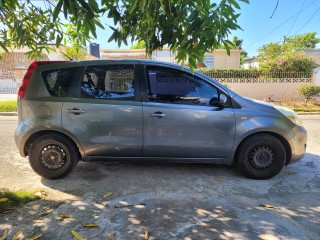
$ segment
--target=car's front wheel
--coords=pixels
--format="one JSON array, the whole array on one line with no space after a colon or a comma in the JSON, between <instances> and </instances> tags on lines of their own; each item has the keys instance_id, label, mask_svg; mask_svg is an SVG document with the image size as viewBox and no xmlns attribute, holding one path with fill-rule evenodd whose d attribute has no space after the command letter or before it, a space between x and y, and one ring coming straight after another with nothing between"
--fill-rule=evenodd
<instances>
[{"instance_id":1,"label":"car's front wheel","mask_svg":"<svg viewBox=\"0 0 320 240\"><path fill-rule=\"evenodd\" d=\"M51 179L55 179L63 177L70 173L76 166L79 159L79 155L76 147L73 142L62 136L58 134L51 133L42 136L33 142L30 148L29 153L29 161L31 166L36 173L45 178Z\"/></svg>"},{"instance_id":2,"label":"car's front wheel","mask_svg":"<svg viewBox=\"0 0 320 240\"><path fill-rule=\"evenodd\" d=\"M281 171L285 164L286 160L286 152L285 148L282 143L279 139L271 135L267 134L257 134L245 140L240 146L237 152L236 161L237 159L237 165L241 172L246 176L250 178L257 179L268 179L276 175Z\"/></svg>"}]
</instances>

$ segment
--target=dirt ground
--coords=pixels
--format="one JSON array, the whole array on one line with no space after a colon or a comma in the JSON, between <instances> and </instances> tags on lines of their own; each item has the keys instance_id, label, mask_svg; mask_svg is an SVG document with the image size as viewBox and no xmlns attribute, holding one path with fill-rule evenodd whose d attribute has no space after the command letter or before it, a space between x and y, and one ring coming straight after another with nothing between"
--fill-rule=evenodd
<instances>
[{"instance_id":1,"label":"dirt ground","mask_svg":"<svg viewBox=\"0 0 320 240\"><path fill-rule=\"evenodd\" d=\"M231 167L206 164L180 164L158 163L111 163L103 162L85 163L81 162L73 173L61 180L46 180L35 174L30 167L27 160L20 157L13 141L13 134L17 121L16 117L0 117L0 136L2 148L0 148L0 186L11 190L26 189L43 189L47 195L42 199L28 204L14 212L0 215L0 237L5 229L9 230L9 239L22 229L24 239L42 232L40 239L75 239L70 230L76 230L84 239L246 239L320 239L320 116L301 116L308 131L308 144L307 153L303 160L284 168L279 175L269 180L259 181L245 178ZM68 214L72 218L56 219L60 214ZM96 228L85 228L82 224L97 224ZM108 193L113 193L108 197L102 197Z\"/></svg>"}]
</instances>

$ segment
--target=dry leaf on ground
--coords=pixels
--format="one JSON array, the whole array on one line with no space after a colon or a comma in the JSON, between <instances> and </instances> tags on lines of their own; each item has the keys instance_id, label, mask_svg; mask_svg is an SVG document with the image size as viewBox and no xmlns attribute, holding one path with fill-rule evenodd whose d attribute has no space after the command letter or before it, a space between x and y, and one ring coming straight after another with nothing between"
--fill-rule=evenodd
<instances>
[{"instance_id":1,"label":"dry leaf on ground","mask_svg":"<svg viewBox=\"0 0 320 240\"><path fill-rule=\"evenodd\" d=\"M5 229L2 236L1 235L0 240L5 240L7 238L8 234L9 231L6 229Z\"/></svg>"},{"instance_id":2,"label":"dry leaf on ground","mask_svg":"<svg viewBox=\"0 0 320 240\"><path fill-rule=\"evenodd\" d=\"M22 238L23 231L22 230L18 231L13 237L12 240L16 240L20 239L21 236Z\"/></svg>"},{"instance_id":3,"label":"dry leaf on ground","mask_svg":"<svg viewBox=\"0 0 320 240\"><path fill-rule=\"evenodd\" d=\"M62 220L68 218L74 218L74 216L73 215L65 214L61 214L55 217L57 220Z\"/></svg>"},{"instance_id":4,"label":"dry leaf on ground","mask_svg":"<svg viewBox=\"0 0 320 240\"><path fill-rule=\"evenodd\" d=\"M112 233L108 235L107 239L109 240L113 240L114 236L114 234Z\"/></svg>"},{"instance_id":5,"label":"dry leaf on ground","mask_svg":"<svg viewBox=\"0 0 320 240\"><path fill-rule=\"evenodd\" d=\"M8 202L10 200L7 198L0 198L0 202Z\"/></svg>"},{"instance_id":6,"label":"dry leaf on ground","mask_svg":"<svg viewBox=\"0 0 320 240\"><path fill-rule=\"evenodd\" d=\"M217 176L216 177L216 181L220 183L222 179L223 178L219 175Z\"/></svg>"},{"instance_id":7,"label":"dry leaf on ground","mask_svg":"<svg viewBox=\"0 0 320 240\"><path fill-rule=\"evenodd\" d=\"M86 239L82 237L79 233L74 230L71 230L72 235L78 240L84 240Z\"/></svg>"},{"instance_id":8,"label":"dry leaf on ground","mask_svg":"<svg viewBox=\"0 0 320 240\"><path fill-rule=\"evenodd\" d=\"M46 221L39 219L37 219L32 221L35 223L44 223Z\"/></svg>"},{"instance_id":9,"label":"dry leaf on ground","mask_svg":"<svg viewBox=\"0 0 320 240\"><path fill-rule=\"evenodd\" d=\"M81 226L88 228L98 228L99 226L95 224L84 224Z\"/></svg>"},{"instance_id":10,"label":"dry leaf on ground","mask_svg":"<svg viewBox=\"0 0 320 240\"><path fill-rule=\"evenodd\" d=\"M144 231L144 238L147 240L149 239L149 233L146 229L146 231Z\"/></svg>"},{"instance_id":11,"label":"dry leaf on ground","mask_svg":"<svg viewBox=\"0 0 320 240\"><path fill-rule=\"evenodd\" d=\"M114 194L111 192L108 193L102 196L104 198L106 198L112 196Z\"/></svg>"},{"instance_id":12,"label":"dry leaf on ground","mask_svg":"<svg viewBox=\"0 0 320 240\"><path fill-rule=\"evenodd\" d=\"M28 240L33 240L37 239L41 237L43 233L38 233L28 238Z\"/></svg>"},{"instance_id":13,"label":"dry leaf on ground","mask_svg":"<svg viewBox=\"0 0 320 240\"><path fill-rule=\"evenodd\" d=\"M0 213L5 214L11 213L15 211L15 209L11 208L13 209L7 209Z\"/></svg>"},{"instance_id":14,"label":"dry leaf on ground","mask_svg":"<svg viewBox=\"0 0 320 240\"><path fill-rule=\"evenodd\" d=\"M272 209L277 209L280 208L272 205L266 204L260 204L260 206L265 208Z\"/></svg>"},{"instance_id":15,"label":"dry leaf on ground","mask_svg":"<svg viewBox=\"0 0 320 240\"><path fill-rule=\"evenodd\" d=\"M34 197L35 196L39 198L43 198L48 195L46 193L44 190L39 189L34 193Z\"/></svg>"},{"instance_id":16,"label":"dry leaf on ground","mask_svg":"<svg viewBox=\"0 0 320 240\"><path fill-rule=\"evenodd\" d=\"M50 209L47 209L49 210L46 210L40 214L38 215L41 216L46 216L52 212L54 210Z\"/></svg>"}]
</instances>

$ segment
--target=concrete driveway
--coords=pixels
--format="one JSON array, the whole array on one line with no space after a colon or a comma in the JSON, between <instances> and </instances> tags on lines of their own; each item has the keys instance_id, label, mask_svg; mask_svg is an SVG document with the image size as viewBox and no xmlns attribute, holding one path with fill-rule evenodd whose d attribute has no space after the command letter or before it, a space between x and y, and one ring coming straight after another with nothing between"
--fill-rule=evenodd
<instances>
[{"instance_id":1,"label":"concrete driveway","mask_svg":"<svg viewBox=\"0 0 320 240\"><path fill-rule=\"evenodd\" d=\"M307 154L303 160L287 167L277 176L269 180L261 181L244 178L235 170L229 167L203 164L107 163L106 162L80 163L75 171L66 178L53 181L42 179L31 170L27 160L20 157L13 141L13 134L17 121L16 117L0 117L1 146L0 151L1 187L11 189L43 189L47 194L44 200L33 202L13 213L0 215L0 237L3 229L10 229L10 238L21 229L25 238L38 233L44 233L40 239L72 239L71 230L75 230L87 239L147 239L217 239L320 239L320 115L302 116L309 135ZM61 214L70 214L74 217L59 221L55 218ZM94 222L99 228L86 228L81 225ZM110 197L102 198L106 193L112 193Z\"/></svg>"}]
</instances>

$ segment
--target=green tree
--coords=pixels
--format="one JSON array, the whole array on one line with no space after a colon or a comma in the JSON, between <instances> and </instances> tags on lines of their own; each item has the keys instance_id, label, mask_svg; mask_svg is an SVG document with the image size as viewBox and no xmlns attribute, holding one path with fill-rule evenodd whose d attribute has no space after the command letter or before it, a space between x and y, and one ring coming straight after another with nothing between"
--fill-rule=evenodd
<instances>
[{"instance_id":1,"label":"green tree","mask_svg":"<svg viewBox=\"0 0 320 240\"><path fill-rule=\"evenodd\" d=\"M247 57L247 52L244 51L242 47L243 41L243 39L239 39L237 36L233 36L232 41L229 41L231 42L226 45L228 46L230 50L231 49L243 50L240 55L240 64L242 64L245 57ZM226 46L224 45L220 45L219 48L222 49L226 49Z\"/></svg>"},{"instance_id":2,"label":"green tree","mask_svg":"<svg viewBox=\"0 0 320 240\"><path fill-rule=\"evenodd\" d=\"M308 49L313 49L317 46L315 45L320 42L320 38L316 38L316 33L314 32L298 35L290 37L285 37L283 42L270 43L265 45L258 49L258 55L260 63L260 68L263 69L281 70L290 71L302 71L309 74L318 66L312 58L306 56L301 50Z\"/></svg>"},{"instance_id":3,"label":"green tree","mask_svg":"<svg viewBox=\"0 0 320 240\"><path fill-rule=\"evenodd\" d=\"M281 71L289 71L293 72L297 71L299 72L303 72L309 75L313 72L313 70L317 68L318 66L314 60L303 53L301 52L287 52L273 59L267 59L264 61L260 62L260 69L264 70Z\"/></svg>"},{"instance_id":4,"label":"green tree","mask_svg":"<svg viewBox=\"0 0 320 240\"><path fill-rule=\"evenodd\" d=\"M2 23L0 30L0 46L7 52L9 47L16 48L26 46L31 49L30 56L37 56L44 50L53 50L46 44L55 43L58 47L63 41L78 46L83 46L89 41L91 37L96 38L96 27L105 28L101 22L102 16L107 16L114 19L114 26L109 26L113 31L109 41L117 41L119 46L123 43L127 45L127 39L131 38L131 42L145 40L147 54L151 55L153 50L162 48L167 45L172 51L177 52L177 60L183 64L187 59L191 68L196 67L196 60L203 60L205 52L211 51L223 44L229 52L227 37L231 31L240 29L237 20L240 14L235 12L240 10L239 2L249 3L249 0L221 0L219 4L213 3L209 0L175 0L171 1L163 0L101 0L99 5L96 0L43 0L42 8L33 1L6 0L0 2L0 19Z\"/></svg>"},{"instance_id":5,"label":"green tree","mask_svg":"<svg viewBox=\"0 0 320 240\"><path fill-rule=\"evenodd\" d=\"M87 49L83 47L75 46L71 46L73 47L65 47L65 48L62 52L64 56L63 58L66 60L70 60L70 57L73 60L82 60L86 59L87 53Z\"/></svg>"},{"instance_id":6,"label":"green tree","mask_svg":"<svg viewBox=\"0 0 320 240\"><path fill-rule=\"evenodd\" d=\"M282 42L271 43L264 45L258 49L258 57L262 59L263 61L266 59L275 59L284 54L290 52L296 51L300 51L306 49L315 49L317 44L320 42L320 38L316 38L316 32L312 32L310 33L303 34L290 37L288 37L284 36L284 41Z\"/></svg>"},{"instance_id":7,"label":"green tree","mask_svg":"<svg viewBox=\"0 0 320 240\"><path fill-rule=\"evenodd\" d=\"M289 37L284 36L284 43L291 46L291 48L295 50L304 49L315 49L317 44L320 42L320 38L317 38L316 35L318 33L314 32L309 32L311 33L302 34Z\"/></svg>"},{"instance_id":8,"label":"green tree","mask_svg":"<svg viewBox=\"0 0 320 240\"><path fill-rule=\"evenodd\" d=\"M145 42L142 40L140 41L139 41L134 45L129 48L131 49L144 49L146 46Z\"/></svg>"}]
</instances>

